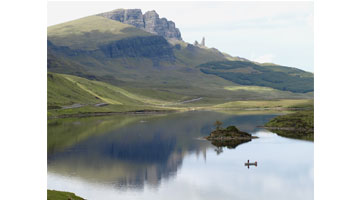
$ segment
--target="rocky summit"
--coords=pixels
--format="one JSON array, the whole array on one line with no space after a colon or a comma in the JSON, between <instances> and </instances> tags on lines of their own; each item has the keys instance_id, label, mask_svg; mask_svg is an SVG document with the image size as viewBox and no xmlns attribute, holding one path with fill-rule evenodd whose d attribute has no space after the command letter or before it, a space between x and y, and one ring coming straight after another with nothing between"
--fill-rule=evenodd
<instances>
[{"instance_id":1,"label":"rocky summit","mask_svg":"<svg viewBox=\"0 0 360 200\"><path fill-rule=\"evenodd\" d=\"M143 15L141 9L118 9L112 11L98 14L98 16L101 16L127 24L135 26L135 27L146 31L154 34L173 39L182 40L180 31L175 25L174 21L169 21L165 18L159 18L159 15L153 10L147 12Z\"/></svg>"}]
</instances>

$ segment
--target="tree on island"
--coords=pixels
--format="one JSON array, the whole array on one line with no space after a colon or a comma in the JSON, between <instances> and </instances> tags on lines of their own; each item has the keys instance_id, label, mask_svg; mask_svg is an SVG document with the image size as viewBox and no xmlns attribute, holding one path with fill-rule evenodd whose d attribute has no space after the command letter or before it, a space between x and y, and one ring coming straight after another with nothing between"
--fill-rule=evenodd
<instances>
[{"instance_id":1,"label":"tree on island","mask_svg":"<svg viewBox=\"0 0 360 200\"><path fill-rule=\"evenodd\" d=\"M216 130L220 130L221 129L221 125L224 123L220 122L222 121L216 120L214 124L214 125L216 128Z\"/></svg>"}]
</instances>

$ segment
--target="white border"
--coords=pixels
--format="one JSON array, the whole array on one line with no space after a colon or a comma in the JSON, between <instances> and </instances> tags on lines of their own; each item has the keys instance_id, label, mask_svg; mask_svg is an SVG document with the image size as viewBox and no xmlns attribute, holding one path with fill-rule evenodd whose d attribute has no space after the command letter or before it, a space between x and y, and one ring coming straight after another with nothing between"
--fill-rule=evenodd
<instances>
[{"instance_id":1,"label":"white border","mask_svg":"<svg viewBox=\"0 0 360 200\"><path fill-rule=\"evenodd\" d=\"M46 1L29 1L23 0L2 2L0 13L1 17L1 81L0 85L2 110L1 115L1 134L2 138L0 142L1 164L2 199L46 199L46 34ZM315 141L315 199L360 199L358 189L360 177L359 149L360 133L357 126L359 122L360 83L359 70L359 39L360 35L359 26L359 4L355 1L343 1L315 0Z\"/></svg>"}]
</instances>

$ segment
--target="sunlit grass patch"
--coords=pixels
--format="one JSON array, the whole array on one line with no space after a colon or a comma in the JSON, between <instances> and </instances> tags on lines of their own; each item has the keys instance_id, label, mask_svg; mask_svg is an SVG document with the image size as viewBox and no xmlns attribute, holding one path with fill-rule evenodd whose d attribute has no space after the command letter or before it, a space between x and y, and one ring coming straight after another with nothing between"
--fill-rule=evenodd
<instances>
[{"instance_id":1,"label":"sunlit grass patch","mask_svg":"<svg viewBox=\"0 0 360 200\"><path fill-rule=\"evenodd\" d=\"M273 108L277 107L286 108L307 107L311 107L313 104L313 100L309 99L284 99L280 100L276 100L262 101L257 100L251 101L235 101L222 104L219 104L212 107L219 108L269 108Z\"/></svg>"},{"instance_id":2,"label":"sunlit grass patch","mask_svg":"<svg viewBox=\"0 0 360 200\"><path fill-rule=\"evenodd\" d=\"M275 91L275 89L267 87L253 86L225 86L224 89L226 90L235 91L239 90L256 91Z\"/></svg>"}]
</instances>

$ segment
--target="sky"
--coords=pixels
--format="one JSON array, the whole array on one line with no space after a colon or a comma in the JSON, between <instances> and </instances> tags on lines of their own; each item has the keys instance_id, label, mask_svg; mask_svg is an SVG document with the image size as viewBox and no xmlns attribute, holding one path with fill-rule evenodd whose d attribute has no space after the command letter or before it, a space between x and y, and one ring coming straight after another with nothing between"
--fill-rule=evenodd
<instances>
[{"instance_id":1,"label":"sky","mask_svg":"<svg viewBox=\"0 0 360 200\"><path fill-rule=\"evenodd\" d=\"M270 62L286 66L294 67L313 72L314 70L314 43L313 18L314 10L312 1L301 1L297 2L293 1L261 2L234 1L228 2L207 2L203 1L199 2L141 2L133 1L129 2L119 1L108 2L84 1L80 2L62 1L48 1L48 26L57 24L87 16L120 8L140 8L144 14L147 11L154 10L161 16L175 22L177 28L179 28L184 41L192 43L196 40L200 42L203 36L205 38L206 46L216 48L221 51L229 54L233 56L237 56L260 62Z\"/></svg>"}]
</instances>

